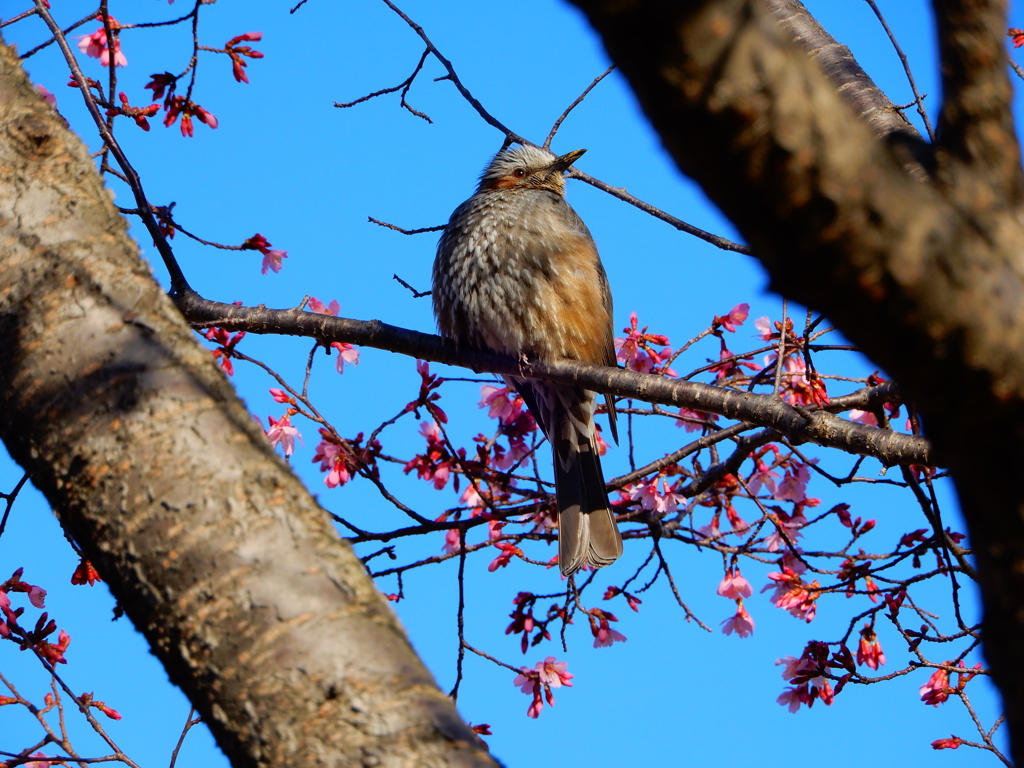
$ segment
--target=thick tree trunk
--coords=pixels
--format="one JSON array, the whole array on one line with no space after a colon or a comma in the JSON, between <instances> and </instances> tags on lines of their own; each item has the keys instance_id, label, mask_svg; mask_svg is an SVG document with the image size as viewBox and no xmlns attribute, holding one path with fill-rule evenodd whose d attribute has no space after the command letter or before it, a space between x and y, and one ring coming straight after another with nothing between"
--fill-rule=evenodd
<instances>
[{"instance_id":1,"label":"thick tree trunk","mask_svg":"<svg viewBox=\"0 0 1024 768\"><path fill-rule=\"evenodd\" d=\"M495 765L412 650L398 620L325 514L281 461L151 275L84 148L37 95L10 49L0 47L0 437L55 509L66 531L80 544L167 669L170 678L188 694L235 766L476 766Z\"/></svg>"},{"instance_id":2,"label":"thick tree trunk","mask_svg":"<svg viewBox=\"0 0 1024 768\"><path fill-rule=\"evenodd\" d=\"M1004 50L1005 3L980 0L936 1L945 99L932 166L927 176L907 170L921 150L914 140L912 157L903 131L888 132L862 120L822 69L767 14L764 0L634 0L574 0L594 25L680 169L698 181L742 233L769 272L775 290L826 313L861 349L896 378L903 393L918 404L940 459L952 470L978 562L985 610L985 650L1004 698L1016 762L1024 764L1024 495L1020 480L1024 467L1024 231L1020 153L1013 130ZM771 1L775 10L798 3Z\"/></svg>"}]
</instances>

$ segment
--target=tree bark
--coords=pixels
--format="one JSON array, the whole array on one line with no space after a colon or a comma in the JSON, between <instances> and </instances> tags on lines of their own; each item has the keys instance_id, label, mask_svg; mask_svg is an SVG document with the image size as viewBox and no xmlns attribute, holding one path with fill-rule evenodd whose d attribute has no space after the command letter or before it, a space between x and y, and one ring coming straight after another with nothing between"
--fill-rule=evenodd
<instances>
[{"instance_id":1,"label":"tree bark","mask_svg":"<svg viewBox=\"0 0 1024 768\"><path fill-rule=\"evenodd\" d=\"M768 271L773 289L823 312L870 357L894 376L907 398L918 404L939 459L951 469L976 553L984 606L985 651L1004 699L1015 760L1024 765L1024 559L1024 496L1020 483L1024 460L1024 275L1020 155L1009 109L1010 89L1004 58L1005 2L937 0L944 99L933 176L908 173L906 142L862 120L826 74L768 15L764 0L633 0L574 0L597 30L680 169L695 179L738 228Z\"/></svg>"},{"instance_id":2,"label":"tree bark","mask_svg":"<svg viewBox=\"0 0 1024 768\"><path fill-rule=\"evenodd\" d=\"M228 383L150 274L86 151L33 89L11 50L0 44L0 438L52 505L65 529L93 562L136 627L143 632L172 680L188 694L234 766L481 766L496 765L414 653L396 617L351 550L287 466L277 458Z\"/></svg>"}]
</instances>

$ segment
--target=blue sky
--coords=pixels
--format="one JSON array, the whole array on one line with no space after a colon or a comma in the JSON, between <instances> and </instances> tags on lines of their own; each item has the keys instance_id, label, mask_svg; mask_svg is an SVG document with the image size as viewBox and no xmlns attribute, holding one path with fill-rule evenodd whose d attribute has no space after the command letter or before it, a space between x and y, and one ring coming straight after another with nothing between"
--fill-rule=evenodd
<instances>
[{"instance_id":1,"label":"blue sky","mask_svg":"<svg viewBox=\"0 0 1024 768\"><path fill-rule=\"evenodd\" d=\"M477 175L503 138L474 114L431 60L407 98L432 124L401 110L394 94L343 111L332 107L405 80L423 52L419 38L379 0L311 1L291 16L286 2L220 3L203 9L199 38L212 47L248 30L262 30L265 60L249 62L250 85L235 84L226 57L203 54L194 99L219 118L217 131L198 124L193 140L156 124L148 134L125 122L118 134L155 204L176 203L176 220L205 239L236 244L258 231L289 255L281 274L261 276L256 252L213 251L178 235L174 249L193 286L210 299L294 307L307 294L340 301L343 315L427 331L434 328L428 299L415 299L391 277L396 274L420 290L428 289L436 234L407 237L367 223L368 215L408 228L439 225L473 189ZM813 624L799 623L757 594L748 602L758 629L744 641L716 630L732 606L713 593L723 570L720 556L677 546L668 553L684 598L714 634L687 623L664 584L647 592L639 615L613 605L628 643L593 650L584 622L570 630L568 653L553 645L520 655L516 639L502 635L517 590L557 591L557 575L520 564L487 574L488 553L468 561L467 639L510 663L532 665L549 653L568 661L575 682L535 721L524 716L530 700L512 686L509 672L471 657L458 706L467 720L492 724L491 749L511 766L562 756L590 766L652 764L818 766L822 755L858 754L880 763L997 764L991 756L966 750L933 752L928 743L951 733L972 737L968 716L956 701L934 709L917 701L927 673L918 672L883 685L847 689L832 706L791 714L774 702L784 686L774 659L799 653L809 639L835 639L852 610L839 598L823 604ZM66 583L76 563L42 497L28 492L18 501L0 545L0 576L24 565L26 579L49 589L48 609L73 638L65 674L74 690L91 690L126 716L109 731L140 765L166 762L189 708L127 620L109 622L112 601L104 586L72 588ZM508 4L409 0L401 8L422 25L485 108L520 134L540 143L556 116L608 65L602 48L578 13L565 4L536 0ZM630 311L678 346L740 301L751 303L751 317L780 315L781 298L766 291L764 274L751 258L715 249L577 181L568 197L595 235L614 290L616 328L627 325ZM733 228L671 164L619 76L612 74L566 121L552 147L559 152L586 147L581 169L704 229L736 239ZM412 359L365 349L360 366L338 377L330 360L319 358L312 382L312 396L345 436L371 429L414 397L418 382ZM455 659L455 561L408 575L398 613L443 690L452 687ZM806 3L898 104L913 100L898 60L866 3ZM153 72L181 70L189 54L187 29L125 31L121 43L130 64L118 74L134 105L149 103L143 87ZM928 11L920 0L880 0L934 114L939 95ZM366 482L328 491L311 463L316 430L300 423L306 441L292 463L324 506L382 529L395 516ZM877 487L836 490L818 483L809 489L828 506L845 500L855 515L877 518L879 538L922 526L908 496ZM53 49L28 61L31 78L57 94L61 112L95 149L78 93L66 87L67 69ZM311 343L250 336L242 348L297 383ZM443 402L463 443L488 426L475 384L450 385ZM266 392L272 380L239 364L234 383L252 411L264 417L282 412ZM27 655L2 647L0 670L38 700L47 686ZM184 4L111 2L111 11L122 23L173 18ZM226 765L204 728L196 728L185 743L178 766ZM434 514L455 502L413 478L395 477L395 492ZM0 708L0 749L20 748L32 725L12 707ZM653 457L678 446L678 431L645 428L644 454ZM411 419L389 437L388 451L405 456L423 443ZM45 36L41 23L31 20L4 31L6 40L26 50ZM630 547L602 583L620 583L645 555ZM973 702L986 723L998 709L995 695L978 679ZM676 369L690 370L718 352L710 339L686 355ZM402 545L402 559L439 553L439 538ZM64 24L87 14L90 5L69 0L53 5ZM604 462L609 477L627 468L626 451L619 447ZM8 459L0 465L0 489L9 490L21 475ZM907 657L892 635L881 635L893 668ZM859 376L873 369L868 363L836 359L836 369ZM87 76L106 77L96 60L82 60ZM736 347L753 344L751 323L740 329ZM118 204L133 206L125 187L115 184ZM747 573L757 590L765 583L764 570ZM89 734L82 734L80 752L91 753ZM156 253L142 234L144 255Z\"/></svg>"}]
</instances>

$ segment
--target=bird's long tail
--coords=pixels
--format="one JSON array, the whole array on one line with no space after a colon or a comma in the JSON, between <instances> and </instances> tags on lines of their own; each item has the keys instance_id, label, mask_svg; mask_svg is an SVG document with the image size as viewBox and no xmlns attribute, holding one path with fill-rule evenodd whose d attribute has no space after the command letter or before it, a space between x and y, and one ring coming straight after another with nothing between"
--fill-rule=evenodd
<instances>
[{"instance_id":1,"label":"bird's long tail","mask_svg":"<svg viewBox=\"0 0 1024 768\"><path fill-rule=\"evenodd\" d=\"M595 436L594 413L597 399L594 393L571 386L516 380L515 384L552 444L559 528L559 566L563 575L569 575L588 565L594 568L609 565L623 553L622 540L609 504Z\"/></svg>"}]
</instances>

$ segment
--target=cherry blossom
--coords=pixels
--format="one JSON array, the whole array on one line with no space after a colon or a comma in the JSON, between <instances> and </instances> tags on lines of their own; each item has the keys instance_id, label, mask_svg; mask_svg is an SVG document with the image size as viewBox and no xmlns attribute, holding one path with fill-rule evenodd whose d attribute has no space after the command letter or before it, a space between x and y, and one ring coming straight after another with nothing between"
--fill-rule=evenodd
<instances>
[{"instance_id":1,"label":"cherry blossom","mask_svg":"<svg viewBox=\"0 0 1024 768\"><path fill-rule=\"evenodd\" d=\"M519 688L525 694L533 696L533 700L527 712L528 716L534 719L538 717L543 707L545 698L550 706L554 706L554 696L551 689L563 686L571 687L573 675L567 672L567 662L556 662L554 656L549 656L543 662L539 662L532 670L526 667L520 668L520 672L514 679L513 684Z\"/></svg>"},{"instance_id":2,"label":"cherry blossom","mask_svg":"<svg viewBox=\"0 0 1024 768\"><path fill-rule=\"evenodd\" d=\"M320 433L322 438L315 450L315 454L312 460L314 463L320 461L320 472L328 472L323 483L329 488L334 488L346 484L351 478L348 455L344 448L328 430L321 428Z\"/></svg>"},{"instance_id":3,"label":"cherry blossom","mask_svg":"<svg viewBox=\"0 0 1024 768\"><path fill-rule=\"evenodd\" d=\"M454 529L449 529L445 532L444 543L442 551L447 554L455 554L461 551L461 542L459 529L453 528Z\"/></svg>"},{"instance_id":4,"label":"cherry blossom","mask_svg":"<svg viewBox=\"0 0 1024 768\"><path fill-rule=\"evenodd\" d=\"M91 586L102 579L90 561L83 558L78 565L71 578L72 585L83 585L87 583Z\"/></svg>"},{"instance_id":5,"label":"cherry blossom","mask_svg":"<svg viewBox=\"0 0 1024 768\"><path fill-rule=\"evenodd\" d=\"M755 470L747 481L747 485L751 494L757 495L762 487L766 488L770 495L775 499L777 491L777 485L776 481L780 479L779 473L774 471L766 464L758 458L755 463Z\"/></svg>"},{"instance_id":6,"label":"cherry blossom","mask_svg":"<svg viewBox=\"0 0 1024 768\"><path fill-rule=\"evenodd\" d=\"M920 697L922 701L928 705L936 707L948 700L949 696L952 691L949 685L949 681L948 672L943 669L936 669L927 682L919 688Z\"/></svg>"},{"instance_id":7,"label":"cherry blossom","mask_svg":"<svg viewBox=\"0 0 1024 768\"><path fill-rule=\"evenodd\" d=\"M720 326L730 332L735 332L737 326L742 325L749 315L749 304L745 303L741 303L733 307L727 315L721 317L715 316L713 322L714 326Z\"/></svg>"},{"instance_id":8,"label":"cherry blossom","mask_svg":"<svg viewBox=\"0 0 1024 768\"><path fill-rule=\"evenodd\" d=\"M682 418L675 421L676 427L683 428L688 432L700 431L719 419L718 415L681 407L678 414Z\"/></svg>"},{"instance_id":9,"label":"cherry blossom","mask_svg":"<svg viewBox=\"0 0 1024 768\"><path fill-rule=\"evenodd\" d=\"M496 418L503 424L509 423L515 420L522 408L522 402L509 387L498 387L494 385L487 384L480 386L481 399L477 405L481 408L488 408L488 418Z\"/></svg>"},{"instance_id":10,"label":"cherry blossom","mask_svg":"<svg viewBox=\"0 0 1024 768\"><path fill-rule=\"evenodd\" d=\"M78 47L83 54L99 60L102 66L110 66L110 55L107 37L105 28L102 26L91 34L78 37ZM115 67L123 67L127 66L127 60L121 50L120 42L115 35L114 48L114 61ZM121 27L113 17L108 17L108 22L112 30L116 32ZM97 14L97 19L102 21L102 17Z\"/></svg>"},{"instance_id":11,"label":"cherry blossom","mask_svg":"<svg viewBox=\"0 0 1024 768\"><path fill-rule=\"evenodd\" d=\"M268 420L270 427L266 433L272 447L281 446L286 457L294 453L296 437L301 442L302 438L297 428L291 425L290 420L290 416L286 414L276 421L273 416L268 416Z\"/></svg>"},{"instance_id":12,"label":"cherry blossom","mask_svg":"<svg viewBox=\"0 0 1024 768\"><path fill-rule=\"evenodd\" d=\"M820 594L820 583L816 580L809 584L805 583L799 575L787 567L783 567L781 572L773 572L766 575L775 583L764 586L762 592L774 588L775 592L770 598L772 604L787 611L792 615L809 623L813 620L816 610L816 601Z\"/></svg>"},{"instance_id":13,"label":"cherry blossom","mask_svg":"<svg viewBox=\"0 0 1024 768\"><path fill-rule=\"evenodd\" d=\"M57 97L42 85L36 84L36 88L39 93L47 104L56 110L57 102Z\"/></svg>"},{"instance_id":14,"label":"cherry blossom","mask_svg":"<svg viewBox=\"0 0 1024 768\"><path fill-rule=\"evenodd\" d=\"M499 568L507 566L515 555L521 557L524 555L521 549L508 542L498 542L493 545L501 550L501 554L492 561L488 566L488 571L493 572Z\"/></svg>"},{"instance_id":15,"label":"cherry blossom","mask_svg":"<svg viewBox=\"0 0 1024 768\"><path fill-rule=\"evenodd\" d=\"M730 635L735 631L741 639L749 636L753 633L755 626L754 621L743 605L742 600L737 600L737 610L736 614L722 622L723 626L723 634Z\"/></svg>"},{"instance_id":16,"label":"cherry blossom","mask_svg":"<svg viewBox=\"0 0 1024 768\"><path fill-rule=\"evenodd\" d=\"M340 312L340 304L336 299L332 299L329 304L325 305L322 301L315 297L310 297L307 305L313 313L322 314L327 314L333 316L338 316Z\"/></svg>"},{"instance_id":17,"label":"cherry blossom","mask_svg":"<svg viewBox=\"0 0 1024 768\"><path fill-rule=\"evenodd\" d=\"M360 351L355 349L353 345L343 342L332 342L330 346L339 352L338 354L335 366L338 373L343 374L345 365L347 364L355 366L359 364L360 355Z\"/></svg>"},{"instance_id":18,"label":"cherry blossom","mask_svg":"<svg viewBox=\"0 0 1024 768\"><path fill-rule=\"evenodd\" d=\"M611 628L609 622L618 622L618 620L613 613L594 608L589 610L589 619L591 631L594 637L593 648L610 647L615 642L626 642L627 638L621 633Z\"/></svg>"},{"instance_id":19,"label":"cherry blossom","mask_svg":"<svg viewBox=\"0 0 1024 768\"><path fill-rule=\"evenodd\" d=\"M653 480L639 483L629 491L628 496L631 500L640 500L643 509L660 513L673 514L677 509L677 505L683 501L683 497L676 493L670 491L667 481L663 478L654 478ZM660 493L658 487L660 483L661 489Z\"/></svg>"},{"instance_id":20,"label":"cherry blossom","mask_svg":"<svg viewBox=\"0 0 1024 768\"><path fill-rule=\"evenodd\" d=\"M878 425L877 417L873 413L856 409L849 410L848 416L851 421L858 422L868 426L877 427Z\"/></svg>"},{"instance_id":21,"label":"cherry blossom","mask_svg":"<svg viewBox=\"0 0 1024 768\"><path fill-rule=\"evenodd\" d=\"M1013 47L1018 48L1024 45L1024 30L1016 28L1009 28L1006 35L1012 38Z\"/></svg>"},{"instance_id":22,"label":"cherry blossom","mask_svg":"<svg viewBox=\"0 0 1024 768\"><path fill-rule=\"evenodd\" d=\"M807 519L800 510L791 516L780 509L773 507L776 530L765 538L765 546L769 551L774 552L784 547L788 547L796 542L802 535L798 530L807 524Z\"/></svg>"},{"instance_id":23,"label":"cherry blossom","mask_svg":"<svg viewBox=\"0 0 1024 768\"><path fill-rule=\"evenodd\" d=\"M861 632L857 655L857 663L868 667L877 671L879 667L885 664L885 656L873 628L869 625L865 625Z\"/></svg>"},{"instance_id":24,"label":"cherry blossom","mask_svg":"<svg viewBox=\"0 0 1024 768\"><path fill-rule=\"evenodd\" d=\"M736 566L730 566L727 570L726 574L716 590L718 594L731 600L749 597L753 594L753 590L746 578L742 576L740 569Z\"/></svg>"},{"instance_id":25,"label":"cherry blossom","mask_svg":"<svg viewBox=\"0 0 1024 768\"><path fill-rule=\"evenodd\" d=\"M627 336L615 338L616 359L629 369L644 373L658 373L657 366L671 356L671 350L667 349L660 351L655 350L652 346L665 346L669 345L669 338L663 335L647 333L647 325L642 329L638 329L638 321L636 312L632 312L630 320L630 326L623 329ZM664 373L671 376L678 376L676 372L670 369L664 369Z\"/></svg>"},{"instance_id":26,"label":"cherry blossom","mask_svg":"<svg viewBox=\"0 0 1024 768\"><path fill-rule=\"evenodd\" d=\"M784 478L778 486L773 498L780 501L790 501L799 503L806 501L806 487L810 479L810 474L808 466L800 462L793 462L791 469L787 470Z\"/></svg>"}]
</instances>

